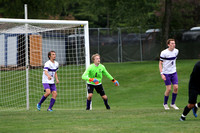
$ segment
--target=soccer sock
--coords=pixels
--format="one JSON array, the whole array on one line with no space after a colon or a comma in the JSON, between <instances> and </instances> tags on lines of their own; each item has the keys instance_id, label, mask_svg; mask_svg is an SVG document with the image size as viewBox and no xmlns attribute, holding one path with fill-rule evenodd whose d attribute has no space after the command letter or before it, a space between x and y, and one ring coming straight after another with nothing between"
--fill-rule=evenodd
<instances>
[{"instance_id":1,"label":"soccer sock","mask_svg":"<svg viewBox=\"0 0 200 133\"><path fill-rule=\"evenodd\" d=\"M104 100L104 103L107 107L108 105L108 99L102 99Z\"/></svg>"},{"instance_id":2,"label":"soccer sock","mask_svg":"<svg viewBox=\"0 0 200 133\"><path fill-rule=\"evenodd\" d=\"M43 95L39 103L37 104L41 105L46 99L47 98Z\"/></svg>"},{"instance_id":3,"label":"soccer sock","mask_svg":"<svg viewBox=\"0 0 200 133\"><path fill-rule=\"evenodd\" d=\"M172 102L171 103L172 105L175 104L176 96L177 98L177 93L172 93Z\"/></svg>"},{"instance_id":4,"label":"soccer sock","mask_svg":"<svg viewBox=\"0 0 200 133\"><path fill-rule=\"evenodd\" d=\"M167 103L169 96L164 96L164 105L167 104Z\"/></svg>"},{"instance_id":5,"label":"soccer sock","mask_svg":"<svg viewBox=\"0 0 200 133\"><path fill-rule=\"evenodd\" d=\"M51 98L50 102L49 109L53 109L52 108L55 102L55 99L53 98Z\"/></svg>"},{"instance_id":6,"label":"soccer sock","mask_svg":"<svg viewBox=\"0 0 200 133\"><path fill-rule=\"evenodd\" d=\"M87 109L90 109L90 106L91 100L88 100L87 98Z\"/></svg>"},{"instance_id":7,"label":"soccer sock","mask_svg":"<svg viewBox=\"0 0 200 133\"><path fill-rule=\"evenodd\" d=\"M189 113L191 109L190 110L187 106L184 108L183 115L186 117L188 113Z\"/></svg>"}]
</instances>

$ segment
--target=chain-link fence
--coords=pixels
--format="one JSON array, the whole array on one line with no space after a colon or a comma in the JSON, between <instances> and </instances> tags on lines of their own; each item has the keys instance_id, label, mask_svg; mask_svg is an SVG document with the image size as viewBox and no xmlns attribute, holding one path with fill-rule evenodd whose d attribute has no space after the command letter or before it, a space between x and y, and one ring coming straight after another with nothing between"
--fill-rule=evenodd
<instances>
[{"instance_id":1,"label":"chain-link fence","mask_svg":"<svg viewBox=\"0 0 200 133\"><path fill-rule=\"evenodd\" d=\"M90 39L90 53L91 55L97 53L101 54L101 58L102 62L120 62L135 61L154 60L158 60L161 50L161 33L159 29L151 29L144 31L139 27L135 28L118 28L114 29L106 28L91 28L89 29ZM200 56L200 31L198 31L199 33L199 37L194 32L194 35L190 35L185 34L189 31L183 30L178 30L169 34L170 37L176 39L176 46L179 50L179 54L178 59L190 59L199 58ZM191 36L196 36L192 38Z\"/></svg>"}]
</instances>

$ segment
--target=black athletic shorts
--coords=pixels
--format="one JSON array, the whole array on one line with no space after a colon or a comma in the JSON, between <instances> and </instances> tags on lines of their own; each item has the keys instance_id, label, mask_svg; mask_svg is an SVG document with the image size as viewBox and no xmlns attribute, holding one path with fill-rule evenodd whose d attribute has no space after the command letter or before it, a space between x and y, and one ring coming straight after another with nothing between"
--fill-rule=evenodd
<instances>
[{"instance_id":1,"label":"black athletic shorts","mask_svg":"<svg viewBox=\"0 0 200 133\"><path fill-rule=\"evenodd\" d=\"M93 93L94 87L96 91L96 92L102 96L105 95L105 94L102 84L98 85L95 85L87 84L88 93Z\"/></svg>"},{"instance_id":2,"label":"black athletic shorts","mask_svg":"<svg viewBox=\"0 0 200 133\"><path fill-rule=\"evenodd\" d=\"M199 91L193 89L189 89L189 99L188 103L190 104L194 104L197 103L197 97L200 93Z\"/></svg>"}]
</instances>

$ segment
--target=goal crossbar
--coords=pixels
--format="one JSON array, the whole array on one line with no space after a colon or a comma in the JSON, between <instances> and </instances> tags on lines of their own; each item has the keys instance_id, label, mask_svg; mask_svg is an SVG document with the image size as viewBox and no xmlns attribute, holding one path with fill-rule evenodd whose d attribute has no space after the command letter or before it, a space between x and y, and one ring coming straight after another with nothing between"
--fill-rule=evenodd
<instances>
[{"instance_id":1,"label":"goal crossbar","mask_svg":"<svg viewBox=\"0 0 200 133\"><path fill-rule=\"evenodd\" d=\"M81 21L65 20L47 20L31 19L12 19L4 18L0 18L0 22L4 22L15 23L28 23L26 24L32 23L47 24L62 24L77 25L88 25L88 21Z\"/></svg>"}]
</instances>

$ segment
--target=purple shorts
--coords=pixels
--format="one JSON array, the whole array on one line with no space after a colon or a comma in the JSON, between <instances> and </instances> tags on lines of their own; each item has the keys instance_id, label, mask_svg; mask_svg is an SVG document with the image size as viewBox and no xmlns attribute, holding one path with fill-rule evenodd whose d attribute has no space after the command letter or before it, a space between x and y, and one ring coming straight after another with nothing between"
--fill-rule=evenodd
<instances>
[{"instance_id":1,"label":"purple shorts","mask_svg":"<svg viewBox=\"0 0 200 133\"><path fill-rule=\"evenodd\" d=\"M43 86L45 90L48 89L52 90L50 91L52 92L53 91L57 91L56 88L55 84L53 84L43 83Z\"/></svg>"},{"instance_id":2,"label":"purple shorts","mask_svg":"<svg viewBox=\"0 0 200 133\"><path fill-rule=\"evenodd\" d=\"M178 79L177 72L176 72L172 74L164 74L166 78L165 82L164 80L166 86L169 85L171 85L172 82L173 85L176 84L178 85Z\"/></svg>"}]
</instances>

